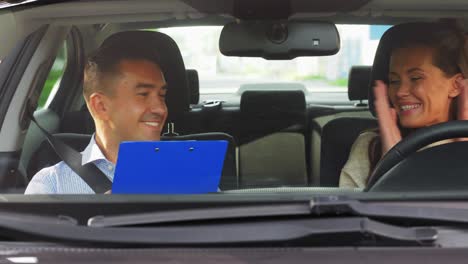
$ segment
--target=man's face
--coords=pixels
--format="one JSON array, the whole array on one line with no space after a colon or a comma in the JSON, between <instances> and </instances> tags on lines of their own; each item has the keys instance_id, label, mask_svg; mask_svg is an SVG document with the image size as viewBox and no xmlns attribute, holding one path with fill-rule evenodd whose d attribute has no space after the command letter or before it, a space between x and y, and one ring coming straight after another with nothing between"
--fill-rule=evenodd
<instances>
[{"instance_id":1,"label":"man's face","mask_svg":"<svg viewBox=\"0 0 468 264\"><path fill-rule=\"evenodd\" d=\"M150 141L159 140L161 132L167 117L167 107L165 102L166 90L166 82L162 72L158 65L146 60L123 60L119 65L120 76L113 82L113 95L109 96L108 101L108 122L112 137L118 142L125 141Z\"/></svg>"}]
</instances>

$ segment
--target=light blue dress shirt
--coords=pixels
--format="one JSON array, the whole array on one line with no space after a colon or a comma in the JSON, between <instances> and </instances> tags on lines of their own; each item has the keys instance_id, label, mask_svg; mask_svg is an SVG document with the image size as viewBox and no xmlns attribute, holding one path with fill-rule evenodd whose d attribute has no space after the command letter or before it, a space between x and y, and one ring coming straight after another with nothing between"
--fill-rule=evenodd
<instances>
[{"instance_id":1,"label":"light blue dress shirt","mask_svg":"<svg viewBox=\"0 0 468 264\"><path fill-rule=\"evenodd\" d=\"M66 164L62 161L53 166L42 169L32 178L26 189L25 194L95 194L91 187ZM92 162L112 181L114 176L115 164L114 164L106 159L96 142L93 135L86 149L82 153L82 165Z\"/></svg>"}]
</instances>

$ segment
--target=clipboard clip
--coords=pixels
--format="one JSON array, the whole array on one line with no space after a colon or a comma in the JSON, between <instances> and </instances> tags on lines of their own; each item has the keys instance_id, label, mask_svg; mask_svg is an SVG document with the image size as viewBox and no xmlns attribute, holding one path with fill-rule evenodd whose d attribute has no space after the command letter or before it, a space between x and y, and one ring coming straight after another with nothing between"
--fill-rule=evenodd
<instances>
[{"instance_id":1,"label":"clipboard clip","mask_svg":"<svg viewBox=\"0 0 468 264\"><path fill-rule=\"evenodd\" d=\"M168 124L167 122L167 132L163 133L163 136L179 136L179 134L175 132L175 124L173 122L169 122Z\"/></svg>"}]
</instances>

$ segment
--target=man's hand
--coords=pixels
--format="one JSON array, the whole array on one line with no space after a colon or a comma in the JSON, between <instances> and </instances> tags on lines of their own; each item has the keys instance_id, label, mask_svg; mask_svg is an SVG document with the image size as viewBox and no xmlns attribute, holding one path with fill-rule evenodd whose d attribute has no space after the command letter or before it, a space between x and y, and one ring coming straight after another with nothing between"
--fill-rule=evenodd
<instances>
[{"instance_id":1,"label":"man's hand","mask_svg":"<svg viewBox=\"0 0 468 264\"><path fill-rule=\"evenodd\" d=\"M379 126L380 134L382 142L382 156L384 155L395 145L402 139L400 131L397 124L397 114L395 109L390 107L388 99L387 90L387 86L381 81L376 81L376 85L374 87L375 101L374 103L377 114Z\"/></svg>"}]
</instances>

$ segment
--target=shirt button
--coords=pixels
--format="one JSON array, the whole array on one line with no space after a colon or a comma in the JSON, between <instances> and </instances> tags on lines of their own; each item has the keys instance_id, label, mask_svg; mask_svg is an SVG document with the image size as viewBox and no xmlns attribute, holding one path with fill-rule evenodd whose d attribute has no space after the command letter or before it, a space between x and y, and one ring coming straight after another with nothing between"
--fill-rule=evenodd
<instances>
[{"instance_id":1,"label":"shirt button","mask_svg":"<svg viewBox=\"0 0 468 264\"><path fill-rule=\"evenodd\" d=\"M113 166L112 165L108 165L107 169L108 167L108 170L112 171L113 170Z\"/></svg>"}]
</instances>

